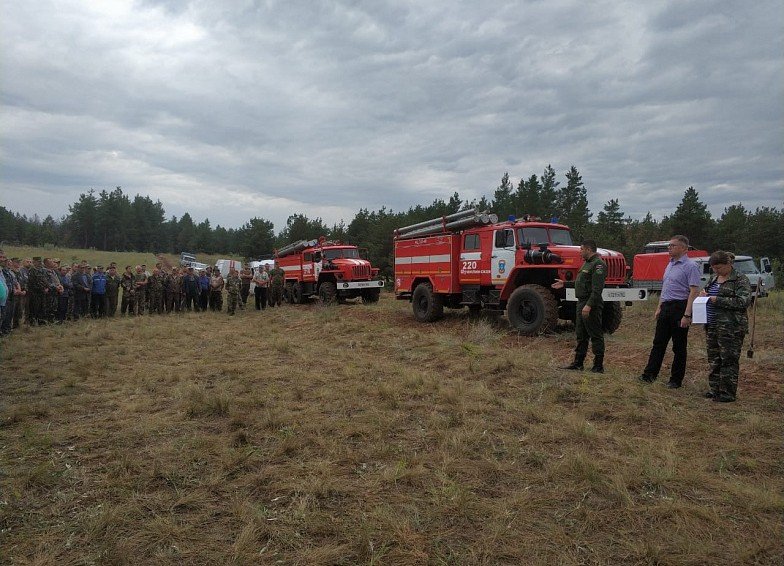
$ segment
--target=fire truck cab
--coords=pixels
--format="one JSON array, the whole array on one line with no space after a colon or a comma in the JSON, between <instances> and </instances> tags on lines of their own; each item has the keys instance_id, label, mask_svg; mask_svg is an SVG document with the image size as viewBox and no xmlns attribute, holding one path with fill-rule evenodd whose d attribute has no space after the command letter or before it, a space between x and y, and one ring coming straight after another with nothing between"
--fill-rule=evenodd
<instances>
[{"instance_id":1,"label":"fire truck cab","mask_svg":"<svg viewBox=\"0 0 784 566\"><path fill-rule=\"evenodd\" d=\"M453 231L441 230L437 233L427 233L426 227L395 235L395 294L398 299L411 300L415 317L424 323L442 317L443 307L460 308L466 306L473 311L485 309L506 312L511 325L523 334L530 335L553 330L559 318L574 320L576 300L574 295L573 282L583 261L566 225L545 222L511 220L506 222L484 223ZM605 289L604 325L606 331L613 332L620 324L622 313L619 301L640 300L647 297L646 289L625 289L626 264L622 253L599 248L598 252L607 265ZM555 290L550 286L557 279L565 280L568 288Z\"/></svg>"}]
</instances>

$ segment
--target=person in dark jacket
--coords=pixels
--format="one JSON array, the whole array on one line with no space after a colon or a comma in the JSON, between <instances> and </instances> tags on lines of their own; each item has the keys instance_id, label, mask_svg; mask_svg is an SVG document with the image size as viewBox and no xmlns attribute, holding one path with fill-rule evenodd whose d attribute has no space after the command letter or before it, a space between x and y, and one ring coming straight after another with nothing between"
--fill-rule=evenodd
<instances>
[{"instance_id":1,"label":"person in dark jacket","mask_svg":"<svg viewBox=\"0 0 784 566\"><path fill-rule=\"evenodd\" d=\"M75 274L71 275L72 289L74 293L74 319L79 319L80 317L87 316L89 302L90 286L86 269L86 265L81 264Z\"/></svg>"},{"instance_id":2,"label":"person in dark jacket","mask_svg":"<svg viewBox=\"0 0 784 566\"><path fill-rule=\"evenodd\" d=\"M709 391L705 393L705 397L718 402L732 402L736 400L739 371L739 360L745 335L748 331L747 309L751 301L751 284L747 276L733 269L734 254L723 251L716 251L710 256L709 263L714 273L713 277L708 281L700 296L707 297L706 309L707 313L706 336L707 355L710 369L709 378Z\"/></svg>"},{"instance_id":3,"label":"person in dark jacket","mask_svg":"<svg viewBox=\"0 0 784 566\"><path fill-rule=\"evenodd\" d=\"M182 278L182 289L185 296L185 309L189 311L193 310L198 311L200 310L199 303L200 287L199 278L194 272L193 267L188 267L186 274Z\"/></svg>"},{"instance_id":4,"label":"person in dark jacket","mask_svg":"<svg viewBox=\"0 0 784 566\"><path fill-rule=\"evenodd\" d=\"M199 305L202 311L206 311L208 307L209 303L210 291L210 277L203 269L199 274L199 287L200 291L199 300Z\"/></svg>"}]
</instances>

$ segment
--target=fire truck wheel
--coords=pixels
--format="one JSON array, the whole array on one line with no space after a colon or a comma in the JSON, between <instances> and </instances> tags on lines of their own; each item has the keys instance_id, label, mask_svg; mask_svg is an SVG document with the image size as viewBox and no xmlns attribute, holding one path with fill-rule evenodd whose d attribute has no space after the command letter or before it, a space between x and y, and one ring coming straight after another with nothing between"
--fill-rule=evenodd
<instances>
[{"instance_id":1,"label":"fire truck wheel","mask_svg":"<svg viewBox=\"0 0 784 566\"><path fill-rule=\"evenodd\" d=\"M415 289L412 296L412 305L415 318L420 322L431 322L443 317L443 299L440 295L433 293L432 286L428 283L420 283Z\"/></svg>"},{"instance_id":2,"label":"fire truck wheel","mask_svg":"<svg viewBox=\"0 0 784 566\"><path fill-rule=\"evenodd\" d=\"M519 286L510 296L507 306L507 314L510 324L522 335L534 335L548 332L556 328L558 317L558 309L556 299L549 290L542 286L533 284Z\"/></svg>"},{"instance_id":3,"label":"fire truck wheel","mask_svg":"<svg viewBox=\"0 0 784 566\"><path fill-rule=\"evenodd\" d=\"M287 282L284 287L284 300L290 304L294 304L293 295L293 285L291 282Z\"/></svg>"},{"instance_id":4,"label":"fire truck wheel","mask_svg":"<svg viewBox=\"0 0 784 566\"><path fill-rule=\"evenodd\" d=\"M363 304L369 304L378 303L380 296L380 289L370 289L363 291L361 296Z\"/></svg>"},{"instance_id":5,"label":"fire truck wheel","mask_svg":"<svg viewBox=\"0 0 784 566\"><path fill-rule=\"evenodd\" d=\"M293 304L303 304L303 296L301 283L297 282L292 285L291 292L291 299Z\"/></svg>"},{"instance_id":6,"label":"fire truck wheel","mask_svg":"<svg viewBox=\"0 0 784 566\"><path fill-rule=\"evenodd\" d=\"M335 283L327 281L321 284L318 293L320 302L325 305L334 305L337 301L337 289Z\"/></svg>"},{"instance_id":7,"label":"fire truck wheel","mask_svg":"<svg viewBox=\"0 0 784 566\"><path fill-rule=\"evenodd\" d=\"M623 313L622 308L620 303L615 301L609 301L604 303L602 315L602 325L605 333L611 334L617 330L621 324Z\"/></svg>"}]
</instances>

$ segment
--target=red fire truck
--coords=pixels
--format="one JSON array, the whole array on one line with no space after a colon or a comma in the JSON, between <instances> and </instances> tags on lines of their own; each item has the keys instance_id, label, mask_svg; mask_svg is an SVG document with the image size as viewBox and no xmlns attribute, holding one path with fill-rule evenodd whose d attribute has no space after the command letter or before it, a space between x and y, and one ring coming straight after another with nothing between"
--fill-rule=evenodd
<instances>
[{"instance_id":1,"label":"red fire truck","mask_svg":"<svg viewBox=\"0 0 784 566\"><path fill-rule=\"evenodd\" d=\"M442 316L444 307L459 308L466 306L473 311L487 309L506 313L511 325L523 335L532 335L553 330L559 318L574 320L576 301L573 282L583 262L578 247L573 244L569 228L564 225L528 219L498 222L495 215L469 210L395 230L394 242L396 299L411 300L415 318L422 322L434 321ZM600 248L599 253L607 265L606 287L603 293L605 303L603 321L606 331L613 332L620 324L622 314L620 301L646 300L647 289L629 289L625 284L627 267L623 254ZM551 286L556 278L566 280L567 288L555 291Z\"/></svg>"},{"instance_id":2,"label":"red fire truck","mask_svg":"<svg viewBox=\"0 0 784 566\"><path fill-rule=\"evenodd\" d=\"M669 241L649 242L644 248L643 253L635 255L633 259L632 278L632 286L645 288L651 291L661 291L664 272L670 261L668 250ZM704 250L698 250L690 245L686 255L691 258L709 256L708 252Z\"/></svg>"},{"instance_id":3,"label":"red fire truck","mask_svg":"<svg viewBox=\"0 0 784 566\"><path fill-rule=\"evenodd\" d=\"M364 303L376 303L379 299L380 291L384 284L383 280L378 279L378 269L372 267L369 261L360 257L359 249L355 246L341 243L340 241L328 241L323 237L318 240L302 240L288 245L275 252L275 264L285 272L285 291L287 299L290 303L299 304L306 302L312 296L317 296L322 303L330 304L352 298L360 297Z\"/></svg>"}]
</instances>

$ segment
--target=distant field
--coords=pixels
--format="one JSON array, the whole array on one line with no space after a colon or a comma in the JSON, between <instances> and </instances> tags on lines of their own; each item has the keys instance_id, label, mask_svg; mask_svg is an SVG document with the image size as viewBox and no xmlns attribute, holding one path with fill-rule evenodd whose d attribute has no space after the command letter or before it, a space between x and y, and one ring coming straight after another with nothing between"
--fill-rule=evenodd
<instances>
[{"instance_id":1,"label":"distant field","mask_svg":"<svg viewBox=\"0 0 784 566\"><path fill-rule=\"evenodd\" d=\"M32 257L40 255L47 257L59 258L64 262L72 263L85 260L93 266L100 265L106 266L114 260L122 270L127 265L137 265L146 264L149 268L157 263L156 256L151 253L121 252L102 251L98 250L51 247L44 248L21 246L5 246L3 249L8 257ZM216 260L221 258L228 259L243 259L239 257L230 257L215 255L197 254L197 260L214 266ZM163 254L173 265L179 265L179 255Z\"/></svg>"},{"instance_id":2,"label":"distant field","mask_svg":"<svg viewBox=\"0 0 784 566\"><path fill-rule=\"evenodd\" d=\"M754 359L743 358L738 403L716 404L701 398L706 386L704 332L692 328L688 376L681 391L636 382L652 337L652 302L627 309L621 329L608 339L607 375L561 371L557 367L570 359L574 339L568 327L548 337L523 338L510 333L503 317L471 319L459 310L435 324L416 324L407 305L384 294L378 305L288 306L263 313L193 314L81 322L59 327L24 329L2 342L0 391L0 563L23 564L701 564L779 564L784 551L784 465L781 452L782 426L784 294L761 300Z\"/></svg>"}]
</instances>

